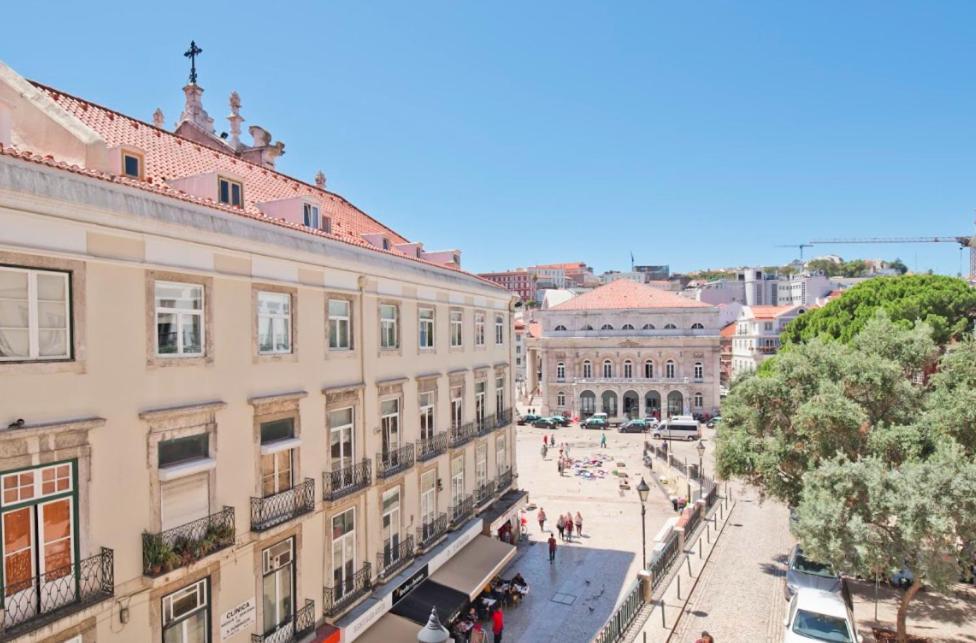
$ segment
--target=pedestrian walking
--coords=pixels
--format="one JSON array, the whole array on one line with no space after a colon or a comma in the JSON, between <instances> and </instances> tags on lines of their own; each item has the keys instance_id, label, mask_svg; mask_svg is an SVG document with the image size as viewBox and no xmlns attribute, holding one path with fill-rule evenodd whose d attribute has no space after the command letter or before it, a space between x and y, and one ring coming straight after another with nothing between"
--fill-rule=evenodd
<instances>
[{"instance_id":1,"label":"pedestrian walking","mask_svg":"<svg viewBox=\"0 0 976 643\"><path fill-rule=\"evenodd\" d=\"M707 632L708 631L703 631L700 638L695 643L715 643L714 637Z\"/></svg>"},{"instance_id":2,"label":"pedestrian walking","mask_svg":"<svg viewBox=\"0 0 976 643\"><path fill-rule=\"evenodd\" d=\"M556 522L557 530L560 535L560 539L565 541L565 518L561 513L557 519L557 524Z\"/></svg>"},{"instance_id":3,"label":"pedestrian walking","mask_svg":"<svg viewBox=\"0 0 976 643\"><path fill-rule=\"evenodd\" d=\"M484 630L480 621L475 621L475 623L471 630L470 634L469 643L487 643L487 634Z\"/></svg>"},{"instance_id":4,"label":"pedestrian walking","mask_svg":"<svg viewBox=\"0 0 976 643\"><path fill-rule=\"evenodd\" d=\"M566 533L566 539L571 542L572 540L573 524L573 520L571 514L567 514L566 518L564 522Z\"/></svg>"},{"instance_id":5,"label":"pedestrian walking","mask_svg":"<svg viewBox=\"0 0 976 643\"><path fill-rule=\"evenodd\" d=\"M548 446L548 435L546 434L544 434L543 439L544 446Z\"/></svg>"},{"instance_id":6,"label":"pedestrian walking","mask_svg":"<svg viewBox=\"0 0 976 643\"><path fill-rule=\"evenodd\" d=\"M550 438L550 445L551 443L554 447L556 444L555 435L551 433Z\"/></svg>"},{"instance_id":7,"label":"pedestrian walking","mask_svg":"<svg viewBox=\"0 0 976 643\"><path fill-rule=\"evenodd\" d=\"M503 613L499 604L497 602L491 615L492 623L492 631L494 638L494 643L501 643L504 629L504 620Z\"/></svg>"},{"instance_id":8,"label":"pedestrian walking","mask_svg":"<svg viewBox=\"0 0 976 643\"><path fill-rule=\"evenodd\" d=\"M540 528L540 532L544 531L544 524L547 518L543 508L541 506L537 514L537 518Z\"/></svg>"},{"instance_id":9,"label":"pedestrian walking","mask_svg":"<svg viewBox=\"0 0 976 643\"><path fill-rule=\"evenodd\" d=\"M601 438L600 443L601 448L606 448L607 442L606 434L605 432L601 434Z\"/></svg>"},{"instance_id":10,"label":"pedestrian walking","mask_svg":"<svg viewBox=\"0 0 976 643\"><path fill-rule=\"evenodd\" d=\"M564 467L562 457L559 457L557 461L557 469L559 473L560 476L563 476L563 471Z\"/></svg>"},{"instance_id":11,"label":"pedestrian walking","mask_svg":"<svg viewBox=\"0 0 976 643\"><path fill-rule=\"evenodd\" d=\"M557 547L557 543L554 536L551 531L548 541L549 561L551 565L555 558L556 551Z\"/></svg>"},{"instance_id":12,"label":"pedestrian walking","mask_svg":"<svg viewBox=\"0 0 976 643\"><path fill-rule=\"evenodd\" d=\"M582 534L582 517L580 512L577 512L575 516L575 524L577 533L580 537Z\"/></svg>"}]
</instances>

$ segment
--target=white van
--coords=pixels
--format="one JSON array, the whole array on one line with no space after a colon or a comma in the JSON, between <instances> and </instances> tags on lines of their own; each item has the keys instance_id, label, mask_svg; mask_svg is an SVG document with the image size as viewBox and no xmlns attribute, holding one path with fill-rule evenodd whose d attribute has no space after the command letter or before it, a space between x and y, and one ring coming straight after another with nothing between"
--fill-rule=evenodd
<instances>
[{"instance_id":1,"label":"white van","mask_svg":"<svg viewBox=\"0 0 976 643\"><path fill-rule=\"evenodd\" d=\"M688 440L689 441L696 440L701 438L701 431L699 422L691 416L674 416L669 419L661 422L657 427L654 427L652 434L653 438L658 439Z\"/></svg>"}]
</instances>

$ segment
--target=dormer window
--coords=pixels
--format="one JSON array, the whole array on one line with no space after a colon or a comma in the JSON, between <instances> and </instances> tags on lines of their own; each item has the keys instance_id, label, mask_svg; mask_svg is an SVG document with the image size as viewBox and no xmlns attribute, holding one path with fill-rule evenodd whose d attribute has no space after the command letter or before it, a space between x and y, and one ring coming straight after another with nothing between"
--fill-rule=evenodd
<instances>
[{"instance_id":1,"label":"dormer window","mask_svg":"<svg viewBox=\"0 0 976 643\"><path fill-rule=\"evenodd\" d=\"M324 232L328 233L332 233L331 219L324 215L321 219L321 228Z\"/></svg>"},{"instance_id":2,"label":"dormer window","mask_svg":"<svg viewBox=\"0 0 976 643\"><path fill-rule=\"evenodd\" d=\"M385 250L390 250L390 240L383 236L382 241L382 249Z\"/></svg>"},{"instance_id":3,"label":"dormer window","mask_svg":"<svg viewBox=\"0 0 976 643\"><path fill-rule=\"evenodd\" d=\"M304 225L311 228L320 229L320 214L318 206L308 203L304 203Z\"/></svg>"},{"instance_id":4,"label":"dormer window","mask_svg":"<svg viewBox=\"0 0 976 643\"><path fill-rule=\"evenodd\" d=\"M123 175L134 179L141 180L144 175L144 157L140 154L129 151L122 151L122 167Z\"/></svg>"},{"instance_id":5,"label":"dormer window","mask_svg":"<svg viewBox=\"0 0 976 643\"><path fill-rule=\"evenodd\" d=\"M219 189L219 197L218 199L220 203L240 208L243 207L242 188L242 183L223 177L218 177Z\"/></svg>"}]
</instances>

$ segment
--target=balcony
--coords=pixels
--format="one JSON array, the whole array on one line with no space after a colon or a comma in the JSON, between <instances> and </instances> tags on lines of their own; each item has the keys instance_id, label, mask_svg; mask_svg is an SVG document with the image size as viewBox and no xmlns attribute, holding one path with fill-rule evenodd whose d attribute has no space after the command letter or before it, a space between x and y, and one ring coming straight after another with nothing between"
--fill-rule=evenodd
<instances>
[{"instance_id":1,"label":"balcony","mask_svg":"<svg viewBox=\"0 0 976 643\"><path fill-rule=\"evenodd\" d=\"M487 415L475 422L477 434L480 437L488 434L492 432L496 429L495 415Z\"/></svg>"},{"instance_id":2,"label":"balcony","mask_svg":"<svg viewBox=\"0 0 976 643\"><path fill-rule=\"evenodd\" d=\"M340 614L350 607L360 598L369 593L372 587L371 578L371 565L366 561L357 572L334 587L323 587L323 613L326 618L333 618Z\"/></svg>"},{"instance_id":3,"label":"balcony","mask_svg":"<svg viewBox=\"0 0 976 643\"><path fill-rule=\"evenodd\" d=\"M445 452L446 452L448 443L448 432L438 432L428 439L421 439L416 442L416 459L421 462L432 459Z\"/></svg>"},{"instance_id":4,"label":"balcony","mask_svg":"<svg viewBox=\"0 0 976 643\"><path fill-rule=\"evenodd\" d=\"M474 497L475 505L479 507L491 501L495 493L496 485L496 481L487 481L480 484L475 488Z\"/></svg>"},{"instance_id":5,"label":"balcony","mask_svg":"<svg viewBox=\"0 0 976 643\"><path fill-rule=\"evenodd\" d=\"M439 513L428 522L423 522L421 527L417 528L417 546L419 550L425 550L436 542L447 533L448 523L448 517L446 513Z\"/></svg>"},{"instance_id":6,"label":"balcony","mask_svg":"<svg viewBox=\"0 0 976 643\"><path fill-rule=\"evenodd\" d=\"M303 482L285 491L263 498L251 498L251 530L257 532L266 530L299 516L311 512L314 508L314 479L306 478Z\"/></svg>"},{"instance_id":7,"label":"balcony","mask_svg":"<svg viewBox=\"0 0 976 643\"><path fill-rule=\"evenodd\" d=\"M377 560L378 578L382 581L386 581L411 561L415 555L414 539L412 535L408 535L395 546L391 548L388 544L384 546L384 551L377 554Z\"/></svg>"},{"instance_id":8,"label":"balcony","mask_svg":"<svg viewBox=\"0 0 976 643\"><path fill-rule=\"evenodd\" d=\"M477 435L477 431L474 423L470 422L457 426L452 426L450 433L450 447L455 448L459 447L467 443Z\"/></svg>"},{"instance_id":9,"label":"balcony","mask_svg":"<svg viewBox=\"0 0 976 643\"><path fill-rule=\"evenodd\" d=\"M414 454L414 444L409 444L398 448L377 453L377 478L386 478L413 467L415 459Z\"/></svg>"},{"instance_id":10,"label":"balcony","mask_svg":"<svg viewBox=\"0 0 976 643\"><path fill-rule=\"evenodd\" d=\"M475 506L474 498L469 495L458 500L455 504L450 506L449 510L450 520L450 526L455 529L473 515Z\"/></svg>"},{"instance_id":11,"label":"balcony","mask_svg":"<svg viewBox=\"0 0 976 643\"><path fill-rule=\"evenodd\" d=\"M264 634L252 634L251 643L284 643L299 640L313 629L315 624L315 617L314 600L306 599L304 606L294 613L284 622L280 624L271 632Z\"/></svg>"},{"instance_id":12,"label":"balcony","mask_svg":"<svg viewBox=\"0 0 976 643\"><path fill-rule=\"evenodd\" d=\"M48 571L41 575L14 583L8 583L0 594L0 607L2 611L0 618L0 640L11 640L113 596L114 592L114 555L112 549L102 548L100 553L65 567Z\"/></svg>"},{"instance_id":13,"label":"balcony","mask_svg":"<svg viewBox=\"0 0 976 643\"><path fill-rule=\"evenodd\" d=\"M211 554L234 544L236 535L234 508L226 505L222 511L186 524L155 534L143 532L143 575L155 577L177 568L186 566Z\"/></svg>"},{"instance_id":14,"label":"balcony","mask_svg":"<svg viewBox=\"0 0 976 643\"><path fill-rule=\"evenodd\" d=\"M500 474L497 479L497 483L496 492L500 494L507 490L513 483L513 474L511 469L507 469Z\"/></svg>"},{"instance_id":15,"label":"balcony","mask_svg":"<svg viewBox=\"0 0 976 643\"><path fill-rule=\"evenodd\" d=\"M323 472L323 499L327 501L334 501L370 486L371 482L371 461L365 457L361 462L348 465L336 470Z\"/></svg>"},{"instance_id":16,"label":"balcony","mask_svg":"<svg viewBox=\"0 0 976 643\"><path fill-rule=\"evenodd\" d=\"M511 424L512 420L512 408L507 408L496 414L495 418L496 420L496 428L503 428Z\"/></svg>"}]
</instances>

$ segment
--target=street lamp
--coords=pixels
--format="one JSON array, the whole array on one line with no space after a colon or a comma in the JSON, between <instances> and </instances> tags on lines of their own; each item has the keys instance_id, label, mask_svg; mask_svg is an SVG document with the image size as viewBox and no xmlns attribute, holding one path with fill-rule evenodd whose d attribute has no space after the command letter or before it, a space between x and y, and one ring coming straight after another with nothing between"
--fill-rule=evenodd
<instances>
[{"instance_id":1,"label":"street lamp","mask_svg":"<svg viewBox=\"0 0 976 643\"><path fill-rule=\"evenodd\" d=\"M643 477L637 487L637 491L641 502L642 532L642 557L641 569L645 569L647 564L646 547L646 522L645 518L646 512L646 503L650 489Z\"/></svg>"},{"instance_id":2,"label":"street lamp","mask_svg":"<svg viewBox=\"0 0 976 643\"><path fill-rule=\"evenodd\" d=\"M417 639L418 643L446 643L450 637L448 630L441 624L437 616L436 607L433 607L430 617L427 623L417 635Z\"/></svg>"},{"instance_id":3,"label":"street lamp","mask_svg":"<svg viewBox=\"0 0 976 643\"><path fill-rule=\"evenodd\" d=\"M697 444L696 449L699 455L699 466L698 475L700 483L703 478L703 455L706 449L706 448L702 440L700 439Z\"/></svg>"}]
</instances>

